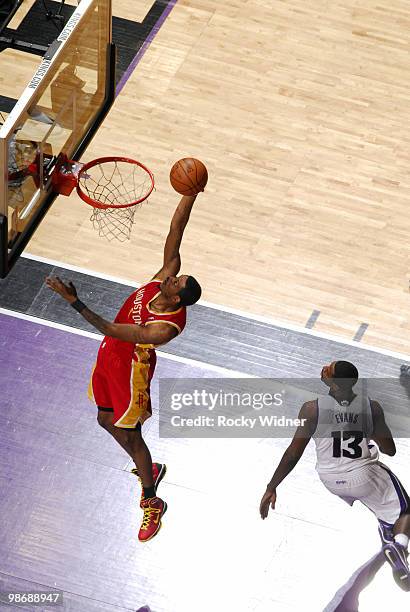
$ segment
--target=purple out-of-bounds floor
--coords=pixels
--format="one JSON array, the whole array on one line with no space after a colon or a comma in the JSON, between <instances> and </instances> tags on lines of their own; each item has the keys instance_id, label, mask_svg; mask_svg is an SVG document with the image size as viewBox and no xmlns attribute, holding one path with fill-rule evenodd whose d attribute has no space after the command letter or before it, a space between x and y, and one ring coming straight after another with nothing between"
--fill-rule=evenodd
<instances>
[{"instance_id":1,"label":"purple out-of-bounds floor","mask_svg":"<svg viewBox=\"0 0 410 612\"><path fill-rule=\"evenodd\" d=\"M128 456L96 423L96 409L87 397L88 380L98 347L98 340L0 313L0 415L0 590L21 589L58 588L65 592L64 609L77 611L112 610L135 610L149 602L153 611L167 609L167 596L159 579L154 541L143 546L137 540L140 515L137 480L129 471L131 466ZM159 358L157 376L175 376L200 377L208 375L206 369ZM146 438L158 460L165 459L157 433L157 420L154 416L144 427ZM157 390L154 384L153 401L155 406Z\"/></svg>"},{"instance_id":2,"label":"purple out-of-bounds floor","mask_svg":"<svg viewBox=\"0 0 410 612\"><path fill-rule=\"evenodd\" d=\"M262 522L257 514L260 497L288 441L263 439L166 439L158 437L158 419L156 414L143 427L154 460L166 462L169 468L159 493L169 503L161 531L154 539L143 545L136 539L140 521L139 490L128 456L96 422L96 410L86 397L89 374L98 348L97 339L0 312L0 591L58 589L64 592L64 610L76 612L119 612L149 605L152 612L272 612L322 611L348 577L380 548L375 520L365 508L349 507L324 490L314 473L314 452L310 444L299 466L279 488L277 510ZM387 567L383 569L361 599L360 612L375 611L385 599L394 610L407 610L408 597L394 585ZM178 362L160 355L155 377L214 377L215 371L206 365ZM397 458L388 462L401 478L406 477L407 440ZM154 412L157 404L157 386L153 385ZM23 611L40 609L22 605ZM13 609L0 604L0 610Z\"/></svg>"}]
</instances>

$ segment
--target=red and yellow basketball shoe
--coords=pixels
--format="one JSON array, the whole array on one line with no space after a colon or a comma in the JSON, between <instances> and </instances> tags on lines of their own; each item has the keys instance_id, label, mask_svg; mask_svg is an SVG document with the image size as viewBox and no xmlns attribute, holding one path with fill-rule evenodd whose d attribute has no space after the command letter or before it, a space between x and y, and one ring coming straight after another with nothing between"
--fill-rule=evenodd
<instances>
[{"instance_id":1,"label":"red and yellow basketball shoe","mask_svg":"<svg viewBox=\"0 0 410 612\"><path fill-rule=\"evenodd\" d=\"M167 504L161 499L157 497L154 497L141 500L140 506L144 512L142 523L139 531L138 538L140 542L145 542L153 538L157 534L160 529L162 524L161 519L167 509Z\"/></svg>"},{"instance_id":2,"label":"red and yellow basketball shoe","mask_svg":"<svg viewBox=\"0 0 410 612\"><path fill-rule=\"evenodd\" d=\"M167 469L165 464L153 463L152 466L152 472L154 483L155 493L158 486L165 475ZM137 468L135 468L130 471L137 476L142 486L142 482ZM141 501L143 501L144 497L142 488L141 495Z\"/></svg>"}]
</instances>

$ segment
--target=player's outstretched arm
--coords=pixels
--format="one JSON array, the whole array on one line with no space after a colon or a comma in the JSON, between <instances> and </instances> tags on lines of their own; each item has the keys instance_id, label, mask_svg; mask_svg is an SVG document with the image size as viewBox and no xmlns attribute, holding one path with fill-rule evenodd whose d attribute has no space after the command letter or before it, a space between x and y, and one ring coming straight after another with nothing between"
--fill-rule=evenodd
<instances>
[{"instance_id":1,"label":"player's outstretched arm","mask_svg":"<svg viewBox=\"0 0 410 612\"><path fill-rule=\"evenodd\" d=\"M163 280L170 276L174 276L178 274L181 266L180 247L184 231L189 219L193 204L197 196L183 196L180 201L172 217L170 228L165 244L164 251L163 268L152 278L157 278Z\"/></svg>"},{"instance_id":2,"label":"player's outstretched arm","mask_svg":"<svg viewBox=\"0 0 410 612\"><path fill-rule=\"evenodd\" d=\"M178 334L177 329L169 324L159 322L146 327L134 324L121 324L113 323L104 319L92 311L78 299L77 292L71 280L67 285L58 277L46 277L46 284L47 286L62 297L72 306L92 325L104 335L113 337L126 342L158 345L165 344Z\"/></svg>"},{"instance_id":3,"label":"player's outstretched arm","mask_svg":"<svg viewBox=\"0 0 410 612\"><path fill-rule=\"evenodd\" d=\"M299 413L299 417L301 424L297 429L291 443L284 453L280 462L271 480L268 484L265 492L260 503L260 514L263 520L267 517L270 507L274 510L276 502L276 490L279 485L295 467L302 456L305 449L311 438L316 427L317 415L317 407L316 402L306 402L302 407Z\"/></svg>"},{"instance_id":4,"label":"player's outstretched arm","mask_svg":"<svg viewBox=\"0 0 410 612\"><path fill-rule=\"evenodd\" d=\"M371 400L371 406L373 421L373 432L371 437L377 444L381 452L390 456L395 455L396 451L395 443L390 430L386 423L383 410L381 406L377 401Z\"/></svg>"}]
</instances>

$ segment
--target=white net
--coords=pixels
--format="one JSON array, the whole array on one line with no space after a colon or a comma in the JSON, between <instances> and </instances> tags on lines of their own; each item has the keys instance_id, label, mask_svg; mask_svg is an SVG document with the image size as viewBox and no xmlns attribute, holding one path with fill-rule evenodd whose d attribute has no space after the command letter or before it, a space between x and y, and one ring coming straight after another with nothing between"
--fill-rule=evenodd
<instances>
[{"instance_id":1,"label":"white net","mask_svg":"<svg viewBox=\"0 0 410 612\"><path fill-rule=\"evenodd\" d=\"M99 235L109 240L114 240L124 241L129 240L136 210L152 191L153 187L153 177L147 169L130 160L116 159L107 161L101 161L91 167L87 167L79 176L78 185L81 197L95 206L91 218L94 228L98 230Z\"/></svg>"},{"instance_id":2,"label":"white net","mask_svg":"<svg viewBox=\"0 0 410 612\"><path fill-rule=\"evenodd\" d=\"M105 209L101 209L95 208L92 213L90 219L95 229L98 230L99 236L103 237L109 240L117 240L122 242L130 239L136 208L141 205L137 205L122 209L115 209L111 208Z\"/></svg>"}]
</instances>

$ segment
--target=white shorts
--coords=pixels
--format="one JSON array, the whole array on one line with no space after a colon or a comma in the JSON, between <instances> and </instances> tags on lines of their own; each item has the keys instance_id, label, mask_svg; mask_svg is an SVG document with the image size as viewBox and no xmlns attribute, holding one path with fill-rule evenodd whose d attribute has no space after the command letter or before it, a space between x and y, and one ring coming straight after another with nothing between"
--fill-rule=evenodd
<instances>
[{"instance_id":1,"label":"white shorts","mask_svg":"<svg viewBox=\"0 0 410 612\"><path fill-rule=\"evenodd\" d=\"M374 513L378 520L393 525L401 514L410 512L410 499L404 487L390 469L380 462L366 464L363 468L340 474L319 474L321 481L330 492L338 496L350 505L359 500Z\"/></svg>"}]
</instances>

